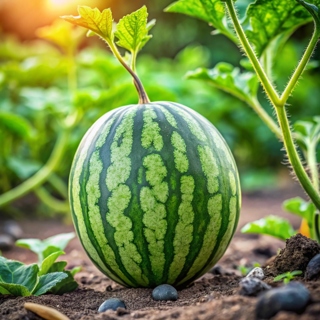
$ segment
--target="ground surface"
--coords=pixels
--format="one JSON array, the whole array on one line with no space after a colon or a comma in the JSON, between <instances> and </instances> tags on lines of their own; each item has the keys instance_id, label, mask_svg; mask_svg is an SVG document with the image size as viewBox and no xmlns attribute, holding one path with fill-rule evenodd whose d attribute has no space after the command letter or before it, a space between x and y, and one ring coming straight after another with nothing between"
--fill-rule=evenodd
<instances>
[{"instance_id":1,"label":"ground surface","mask_svg":"<svg viewBox=\"0 0 320 320\"><path fill-rule=\"evenodd\" d=\"M266 264L269 258L277 253L279 248L284 248L286 243L264 236L246 236L237 232L226 253L219 263L222 268L222 274L216 274L208 273L189 287L179 291L179 297L177 301L158 302L153 300L151 296L152 289L130 289L124 288L108 279L97 270L88 259L77 239L72 240L67 249L67 255L63 258L68 261L68 267L83 266L82 271L75 276L79 284L79 288L74 292L58 296L48 294L38 297L15 297L0 296L0 320L19 320L43 319L25 310L23 306L25 302L33 302L52 307L74 320L102 319L106 320L115 319L158 319L173 319L254 320L257 297L246 297L239 294L239 281L242 276L237 266L251 266L257 262L262 265ZM281 202L291 196L302 195L298 188L251 194L243 197L243 207L238 230L247 222L260 218L269 214L279 214L290 219L295 227L299 227L299 219L282 212L281 207ZM305 284L311 292L312 301L303 314L299 315L288 312L279 312L272 320L293 320L300 319L305 320L320 319L320 281L305 281L302 277L297 279ZM22 237L45 238L59 233L72 231L73 227L57 221L28 221L21 222L24 233ZM128 308L98 314L97 310L101 303L112 296L122 299ZM21 248L15 248L2 254L6 257L30 263L36 262L36 256ZM271 282L274 278L270 276L266 280L271 286L278 286L283 284Z\"/></svg>"}]
</instances>

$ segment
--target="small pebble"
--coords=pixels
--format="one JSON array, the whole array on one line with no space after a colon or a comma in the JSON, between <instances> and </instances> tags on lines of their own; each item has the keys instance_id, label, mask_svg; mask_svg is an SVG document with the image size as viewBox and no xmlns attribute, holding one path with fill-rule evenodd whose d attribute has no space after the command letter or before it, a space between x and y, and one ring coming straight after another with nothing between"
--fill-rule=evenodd
<instances>
[{"instance_id":1,"label":"small pebble","mask_svg":"<svg viewBox=\"0 0 320 320\"><path fill-rule=\"evenodd\" d=\"M256 317L259 319L270 319L280 311L290 311L298 313L302 313L305 309L310 300L310 293L308 289L302 284L298 282L290 282L289 284L283 287L272 289L261 295L256 305Z\"/></svg>"},{"instance_id":2,"label":"small pebble","mask_svg":"<svg viewBox=\"0 0 320 320\"><path fill-rule=\"evenodd\" d=\"M108 310L112 310L116 311L118 308L122 308L126 309L126 305L125 305L124 301L121 300L117 298L111 298L109 299L108 299L101 304L98 310L99 313L104 312Z\"/></svg>"},{"instance_id":3,"label":"small pebble","mask_svg":"<svg viewBox=\"0 0 320 320\"><path fill-rule=\"evenodd\" d=\"M263 269L259 267L256 267L250 271L247 275L246 277L249 278L256 278L261 280L265 277Z\"/></svg>"},{"instance_id":4,"label":"small pebble","mask_svg":"<svg viewBox=\"0 0 320 320\"><path fill-rule=\"evenodd\" d=\"M239 284L240 286L240 294L246 296L257 296L260 292L271 289L271 287L267 284L261 280L257 278L251 277L246 277L242 279Z\"/></svg>"},{"instance_id":5,"label":"small pebble","mask_svg":"<svg viewBox=\"0 0 320 320\"><path fill-rule=\"evenodd\" d=\"M320 277L320 254L317 254L310 260L306 268L305 278L308 280L316 279Z\"/></svg>"},{"instance_id":6,"label":"small pebble","mask_svg":"<svg viewBox=\"0 0 320 320\"><path fill-rule=\"evenodd\" d=\"M152 296L154 300L170 300L174 301L178 299L178 293L176 289L172 286L167 284L163 284L158 286L152 291Z\"/></svg>"},{"instance_id":7,"label":"small pebble","mask_svg":"<svg viewBox=\"0 0 320 320\"><path fill-rule=\"evenodd\" d=\"M10 236L6 234L0 234L0 250L6 251L11 249L13 247L14 243L14 239Z\"/></svg>"},{"instance_id":8,"label":"small pebble","mask_svg":"<svg viewBox=\"0 0 320 320\"><path fill-rule=\"evenodd\" d=\"M18 223L13 220L9 220L5 222L3 226L3 233L4 233L10 236L15 240L17 240L22 237L23 232L21 228Z\"/></svg>"}]
</instances>

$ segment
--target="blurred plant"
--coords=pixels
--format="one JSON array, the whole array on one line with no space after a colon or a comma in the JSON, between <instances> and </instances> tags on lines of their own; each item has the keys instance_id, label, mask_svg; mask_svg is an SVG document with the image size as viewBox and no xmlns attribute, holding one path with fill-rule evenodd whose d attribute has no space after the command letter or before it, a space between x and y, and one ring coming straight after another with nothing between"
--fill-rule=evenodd
<instances>
[{"instance_id":1,"label":"blurred plant","mask_svg":"<svg viewBox=\"0 0 320 320\"><path fill-rule=\"evenodd\" d=\"M237 14L233 0L216 0L212 1L192 0L180 0L167 7L166 11L186 14L203 20L209 23L216 29L215 33L222 34L241 47L248 59L241 62L248 71L242 72L228 63L219 63L212 69L198 69L187 74L189 78L203 80L243 101L255 111L269 128L283 143L291 166L297 178L312 202L310 209L307 214L295 209L290 212L301 214L307 222L310 229L310 236L320 242L320 225L319 212L320 208L319 175L316 152L320 137L319 117L317 116L310 120L300 121L295 124L293 131L290 127L287 111L288 101L301 75L306 68L313 53L320 35L320 0L313 0L312 4L301 0L281 1L273 2L265 0L258 0L248 6L244 17L240 20ZM313 20L314 22L314 31L311 39L300 61L294 71L281 95L277 91L273 79L273 69L274 61L278 59L280 51L297 28ZM264 220L260 220L244 227L243 232L267 233L281 238L288 237L294 233L292 227L282 220L274 217L269 217ZM273 107L277 117L278 125L265 110L258 99L258 85L260 81L268 99ZM306 166L304 166L297 149L296 142L303 151ZM291 204L296 200L290 200L287 205Z\"/></svg>"},{"instance_id":2,"label":"blurred plant","mask_svg":"<svg viewBox=\"0 0 320 320\"><path fill-rule=\"evenodd\" d=\"M275 277L273 281L276 282L283 280L283 283L286 284L287 284L297 276L302 274L302 271L300 270L295 270L293 271L284 273L279 275Z\"/></svg>"},{"instance_id":3,"label":"blurred plant","mask_svg":"<svg viewBox=\"0 0 320 320\"><path fill-rule=\"evenodd\" d=\"M82 269L80 267L76 267L71 270L65 270L67 263L66 261L55 261L58 257L64 254L63 250L71 239L74 237L74 233L67 234L60 234L49 238L42 241L38 239L21 239L17 241L17 245L21 247L27 248L38 254L38 264L34 264L26 265L21 262L4 258L0 256L0 294L9 294L17 296L28 296L33 295L38 296L49 292L55 294L61 294L73 291L79 286L74 279L74 275Z\"/></svg>"}]
</instances>

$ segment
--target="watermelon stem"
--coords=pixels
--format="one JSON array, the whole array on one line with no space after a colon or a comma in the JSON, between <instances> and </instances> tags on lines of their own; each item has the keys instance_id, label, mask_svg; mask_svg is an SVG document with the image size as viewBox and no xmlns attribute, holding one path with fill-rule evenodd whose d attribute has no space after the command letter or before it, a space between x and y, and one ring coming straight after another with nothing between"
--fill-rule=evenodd
<instances>
[{"instance_id":1,"label":"watermelon stem","mask_svg":"<svg viewBox=\"0 0 320 320\"><path fill-rule=\"evenodd\" d=\"M145 104L150 103L149 97L148 96L141 81L136 72L134 72L132 68L127 64L121 55L116 46L112 41L108 41L106 38L105 40L108 44L111 50L114 55L123 66L130 74L133 78L133 81L135 86L138 93L139 99L138 103L141 104ZM135 59L135 56L133 56L133 59Z\"/></svg>"}]
</instances>

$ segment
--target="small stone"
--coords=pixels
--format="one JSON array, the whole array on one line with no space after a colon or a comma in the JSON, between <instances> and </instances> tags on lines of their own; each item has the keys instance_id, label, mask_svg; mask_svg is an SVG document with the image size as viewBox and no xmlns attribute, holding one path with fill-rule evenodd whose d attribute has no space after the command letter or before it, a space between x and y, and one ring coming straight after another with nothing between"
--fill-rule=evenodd
<instances>
[{"instance_id":1,"label":"small stone","mask_svg":"<svg viewBox=\"0 0 320 320\"><path fill-rule=\"evenodd\" d=\"M178 293L176 289L172 286L167 284L163 284L158 286L152 291L152 296L154 300L170 300L174 301L178 299Z\"/></svg>"},{"instance_id":2,"label":"small stone","mask_svg":"<svg viewBox=\"0 0 320 320\"><path fill-rule=\"evenodd\" d=\"M124 301L121 300L117 298L111 298L109 299L108 299L101 304L98 310L99 313L104 312L108 310L112 310L116 311L119 307L120 308L126 309L126 305L125 305Z\"/></svg>"},{"instance_id":3,"label":"small stone","mask_svg":"<svg viewBox=\"0 0 320 320\"><path fill-rule=\"evenodd\" d=\"M6 251L11 249L12 248L14 244L14 240L11 236L6 234L2 234L1 236L0 234L0 250Z\"/></svg>"},{"instance_id":4,"label":"small stone","mask_svg":"<svg viewBox=\"0 0 320 320\"><path fill-rule=\"evenodd\" d=\"M261 295L256 305L256 317L259 319L270 319L280 311L291 311L297 313L302 313L305 309L310 300L310 293L305 286L298 282L290 282L289 284L283 287L272 289Z\"/></svg>"},{"instance_id":5,"label":"small stone","mask_svg":"<svg viewBox=\"0 0 320 320\"><path fill-rule=\"evenodd\" d=\"M317 254L310 260L306 268L305 278L308 280L316 279L320 277L320 254Z\"/></svg>"},{"instance_id":6,"label":"small stone","mask_svg":"<svg viewBox=\"0 0 320 320\"><path fill-rule=\"evenodd\" d=\"M13 220L9 220L5 222L3 226L3 232L8 235L12 237L15 240L21 239L23 232L21 228L18 223Z\"/></svg>"},{"instance_id":7,"label":"small stone","mask_svg":"<svg viewBox=\"0 0 320 320\"><path fill-rule=\"evenodd\" d=\"M240 294L246 296L257 296L260 292L271 289L271 287L267 284L261 280L257 278L251 277L246 277L242 279L239 284L240 286Z\"/></svg>"},{"instance_id":8,"label":"small stone","mask_svg":"<svg viewBox=\"0 0 320 320\"><path fill-rule=\"evenodd\" d=\"M258 267L256 267L250 271L247 275L246 277L249 278L256 278L261 280L264 279L265 276L262 268Z\"/></svg>"}]
</instances>

